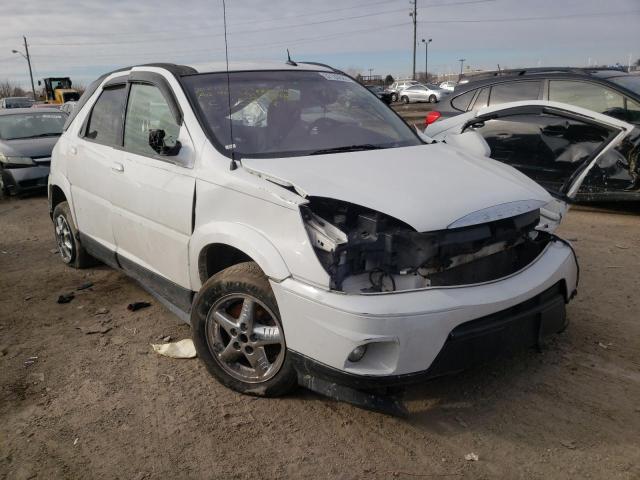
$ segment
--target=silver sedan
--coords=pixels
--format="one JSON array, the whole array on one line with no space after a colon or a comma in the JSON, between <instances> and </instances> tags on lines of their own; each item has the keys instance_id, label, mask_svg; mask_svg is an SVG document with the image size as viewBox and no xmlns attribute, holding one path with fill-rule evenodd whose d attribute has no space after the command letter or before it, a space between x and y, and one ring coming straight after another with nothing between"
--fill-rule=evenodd
<instances>
[{"instance_id":1,"label":"silver sedan","mask_svg":"<svg viewBox=\"0 0 640 480\"><path fill-rule=\"evenodd\" d=\"M435 103L441 100L444 96L449 94L449 92L436 86L426 85L413 85L404 89L398 93L399 98L403 103L424 102Z\"/></svg>"}]
</instances>

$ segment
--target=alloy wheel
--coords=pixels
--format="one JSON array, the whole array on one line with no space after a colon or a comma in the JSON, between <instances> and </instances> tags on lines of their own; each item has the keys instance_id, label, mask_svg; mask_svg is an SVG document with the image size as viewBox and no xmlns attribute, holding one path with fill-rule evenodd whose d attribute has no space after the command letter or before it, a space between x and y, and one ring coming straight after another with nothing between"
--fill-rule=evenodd
<instances>
[{"instance_id":1,"label":"alloy wheel","mask_svg":"<svg viewBox=\"0 0 640 480\"><path fill-rule=\"evenodd\" d=\"M62 215L58 215L55 220L55 233L57 246L63 261L68 264L72 259L74 246L71 229L66 218Z\"/></svg>"},{"instance_id":2,"label":"alloy wheel","mask_svg":"<svg viewBox=\"0 0 640 480\"><path fill-rule=\"evenodd\" d=\"M277 374L284 361L286 350L282 329L278 319L266 305L256 298L248 294L239 293L225 296L216 302L209 311L206 321L206 336L209 349L217 363L233 378L248 383L262 383Z\"/></svg>"}]
</instances>

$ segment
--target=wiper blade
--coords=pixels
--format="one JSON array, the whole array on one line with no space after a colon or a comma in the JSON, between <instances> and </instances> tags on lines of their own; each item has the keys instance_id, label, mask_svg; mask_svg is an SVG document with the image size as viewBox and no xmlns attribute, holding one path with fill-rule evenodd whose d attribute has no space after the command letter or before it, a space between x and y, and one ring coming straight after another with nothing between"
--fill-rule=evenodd
<instances>
[{"instance_id":1,"label":"wiper blade","mask_svg":"<svg viewBox=\"0 0 640 480\"><path fill-rule=\"evenodd\" d=\"M382 149L383 147L377 145L369 144L361 144L359 145L354 145L337 147L322 149L310 153L310 155L318 155L323 154L344 152L357 151L369 150Z\"/></svg>"},{"instance_id":2,"label":"wiper blade","mask_svg":"<svg viewBox=\"0 0 640 480\"><path fill-rule=\"evenodd\" d=\"M37 138L41 137L60 136L61 134L62 133L57 133L52 132L48 133L44 133L36 135L25 137L19 137L22 138Z\"/></svg>"}]
</instances>

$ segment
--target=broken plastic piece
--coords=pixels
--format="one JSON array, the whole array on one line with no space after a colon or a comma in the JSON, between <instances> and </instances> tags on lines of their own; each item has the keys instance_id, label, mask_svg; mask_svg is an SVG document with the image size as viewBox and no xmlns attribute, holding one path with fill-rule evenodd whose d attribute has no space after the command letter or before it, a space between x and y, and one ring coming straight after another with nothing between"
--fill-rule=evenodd
<instances>
[{"instance_id":1,"label":"broken plastic piece","mask_svg":"<svg viewBox=\"0 0 640 480\"><path fill-rule=\"evenodd\" d=\"M306 374L298 374L298 383L303 386L315 392L333 399L349 403L360 408L398 417L404 418L408 417L408 411L403 403L397 397L390 395L381 395L365 392L327 381L323 379Z\"/></svg>"},{"instance_id":2,"label":"broken plastic piece","mask_svg":"<svg viewBox=\"0 0 640 480\"><path fill-rule=\"evenodd\" d=\"M151 345L155 352L171 358L196 358L196 351L192 339L184 339L174 343L156 344Z\"/></svg>"},{"instance_id":3,"label":"broken plastic piece","mask_svg":"<svg viewBox=\"0 0 640 480\"><path fill-rule=\"evenodd\" d=\"M470 461L477 461L479 460L479 456L475 453L471 452L471 453L465 455L465 460Z\"/></svg>"},{"instance_id":4,"label":"broken plastic piece","mask_svg":"<svg viewBox=\"0 0 640 480\"><path fill-rule=\"evenodd\" d=\"M136 302L129 304L126 308L131 311L136 311L141 309L146 308L151 306L151 303L147 302Z\"/></svg>"}]
</instances>

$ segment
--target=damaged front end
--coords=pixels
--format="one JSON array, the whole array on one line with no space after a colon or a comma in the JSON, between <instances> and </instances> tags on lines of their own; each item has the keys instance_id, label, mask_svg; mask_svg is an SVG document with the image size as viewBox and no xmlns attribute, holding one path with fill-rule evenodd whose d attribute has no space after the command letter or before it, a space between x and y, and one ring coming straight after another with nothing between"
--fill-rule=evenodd
<instances>
[{"instance_id":1,"label":"damaged front end","mask_svg":"<svg viewBox=\"0 0 640 480\"><path fill-rule=\"evenodd\" d=\"M553 236L535 229L540 220L539 208L513 216L475 225L429 232L419 232L405 223L389 216L348 202L320 197L309 197L309 203L301 207L302 216L312 244L319 260L331 278L331 289L353 294L361 294L413 290L436 286L453 286L477 284L509 276L530 264L543 250Z\"/></svg>"}]
</instances>

